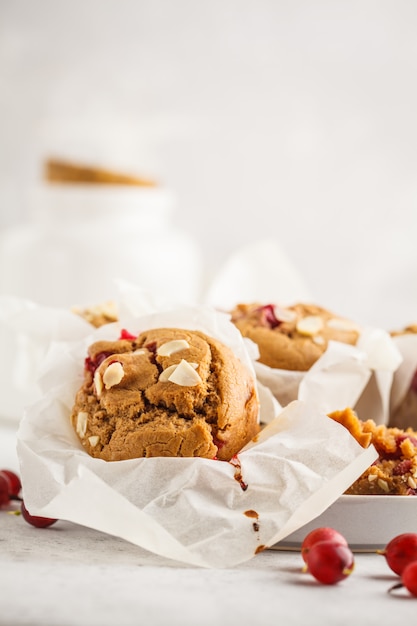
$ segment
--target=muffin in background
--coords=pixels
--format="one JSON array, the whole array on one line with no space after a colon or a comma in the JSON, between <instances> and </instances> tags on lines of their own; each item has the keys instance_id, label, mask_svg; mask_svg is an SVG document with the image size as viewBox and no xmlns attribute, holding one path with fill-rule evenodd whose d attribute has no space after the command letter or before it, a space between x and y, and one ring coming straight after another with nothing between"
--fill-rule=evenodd
<instances>
[{"instance_id":1,"label":"muffin in background","mask_svg":"<svg viewBox=\"0 0 417 626\"><path fill-rule=\"evenodd\" d=\"M325 351L330 340L355 345L359 337L360 329L354 322L334 314L326 309L314 304L297 303L291 306L284 307L274 304L263 304L255 302L247 304L242 303L237 305L231 312L231 320L240 331L243 336L248 338L258 345L260 355L258 361L272 368L277 368L285 370L306 371L316 362Z\"/></svg>"}]
</instances>

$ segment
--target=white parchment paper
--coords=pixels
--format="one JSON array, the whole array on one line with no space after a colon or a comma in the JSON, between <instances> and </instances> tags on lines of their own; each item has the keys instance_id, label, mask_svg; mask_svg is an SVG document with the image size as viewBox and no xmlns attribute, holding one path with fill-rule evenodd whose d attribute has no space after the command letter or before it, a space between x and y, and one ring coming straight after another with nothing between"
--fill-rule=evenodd
<instances>
[{"instance_id":1,"label":"white parchment paper","mask_svg":"<svg viewBox=\"0 0 417 626\"><path fill-rule=\"evenodd\" d=\"M308 371L304 372L276 369L257 362L253 363L260 382L268 387L282 406L286 406L290 402L297 399L313 403L321 408L326 413L348 407L354 408L362 420L372 419L379 424L387 424L389 420L391 391L394 375L403 358L400 351L387 332L380 329L367 328L363 330L356 347L331 340L326 351Z\"/></svg>"},{"instance_id":2,"label":"white parchment paper","mask_svg":"<svg viewBox=\"0 0 417 626\"><path fill-rule=\"evenodd\" d=\"M25 503L32 514L69 520L125 539L157 554L190 564L207 567L230 567L253 557L264 548L272 545L316 517L335 501L344 491L377 457L374 448L362 449L344 427L333 421L313 402L295 401L282 411L266 388L260 392L262 414L269 423L256 439L242 450L234 463L202 459L162 458L140 459L109 463L89 456L81 446L69 422L69 417L75 394L83 379L83 364L88 345L99 338L116 339L122 326L134 333L161 326L171 326L202 330L229 345L249 369L253 368L253 360L240 334L225 315L205 307L189 307L134 316L134 298L130 297L121 307L121 323L107 325L93 332L89 329L81 340L51 342L39 381L42 397L25 411L18 433L18 451Z\"/></svg>"},{"instance_id":3,"label":"white parchment paper","mask_svg":"<svg viewBox=\"0 0 417 626\"><path fill-rule=\"evenodd\" d=\"M83 338L91 329L90 325L80 317L66 310L41 306L34 302L12 296L0 295L0 417L17 422L21 419L24 407L38 399L41 395L38 379L47 352L52 342L59 343Z\"/></svg>"}]
</instances>

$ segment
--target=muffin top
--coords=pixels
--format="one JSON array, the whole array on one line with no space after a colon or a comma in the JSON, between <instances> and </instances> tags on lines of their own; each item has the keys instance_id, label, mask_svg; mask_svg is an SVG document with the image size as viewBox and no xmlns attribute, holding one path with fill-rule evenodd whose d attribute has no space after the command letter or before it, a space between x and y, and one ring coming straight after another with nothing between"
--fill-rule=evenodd
<instances>
[{"instance_id":1,"label":"muffin top","mask_svg":"<svg viewBox=\"0 0 417 626\"><path fill-rule=\"evenodd\" d=\"M238 304L231 312L231 320L245 337L249 338L258 345L260 355L258 361L273 368L300 371L307 371L325 351L330 340L355 345L359 337L360 330L356 324L329 311L317 305L300 303L286 307L270 304L250 303L248 304Z\"/></svg>"},{"instance_id":2,"label":"muffin top","mask_svg":"<svg viewBox=\"0 0 417 626\"><path fill-rule=\"evenodd\" d=\"M242 448L258 431L259 404L254 377L227 346L201 332L174 328L160 328L143 332L137 338L127 335L116 341L99 341L90 346L85 364L84 382L77 394L71 417L71 421L82 444L90 455L110 461L153 456L197 456L228 460Z\"/></svg>"}]
</instances>

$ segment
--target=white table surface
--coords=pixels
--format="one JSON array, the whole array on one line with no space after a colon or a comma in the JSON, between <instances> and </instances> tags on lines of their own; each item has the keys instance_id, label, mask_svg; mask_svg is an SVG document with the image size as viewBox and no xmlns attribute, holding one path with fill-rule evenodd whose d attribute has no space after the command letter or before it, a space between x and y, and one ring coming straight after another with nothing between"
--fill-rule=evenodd
<instances>
[{"instance_id":1,"label":"white table surface","mask_svg":"<svg viewBox=\"0 0 417 626\"><path fill-rule=\"evenodd\" d=\"M147 552L125 541L72 523L61 521L46 529L37 529L27 524L22 517L0 510L0 626L126 626L139 624L181 626L212 626L218 623L236 626L347 625L353 624L382 626L386 624L415 622L417 611L417 598L413 598L404 590L389 595L388 590L398 579L389 569L382 555L355 553L355 570L349 578L334 586L320 585L308 574L302 572L302 559L298 552L267 550L246 563L231 569L201 569L170 561ZM15 425L8 423L0 427L0 466L18 469L15 448Z\"/></svg>"}]
</instances>

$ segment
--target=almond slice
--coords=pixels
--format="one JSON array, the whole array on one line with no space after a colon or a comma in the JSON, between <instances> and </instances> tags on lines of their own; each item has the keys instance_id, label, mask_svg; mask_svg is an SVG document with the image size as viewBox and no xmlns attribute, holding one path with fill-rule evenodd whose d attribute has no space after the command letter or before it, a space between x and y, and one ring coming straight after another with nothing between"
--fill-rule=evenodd
<instances>
[{"instance_id":1,"label":"almond slice","mask_svg":"<svg viewBox=\"0 0 417 626\"><path fill-rule=\"evenodd\" d=\"M96 435L88 437L88 440L91 446L94 447L98 444L100 439L99 436Z\"/></svg>"},{"instance_id":2,"label":"almond slice","mask_svg":"<svg viewBox=\"0 0 417 626\"><path fill-rule=\"evenodd\" d=\"M296 313L295 312L288 309L283 308L275 304L274 309L274 314L277 320L281 322L292 322L294 321L296 317Z\"/></svg>"},{"instance_id":3,"label":"almond slice","mask_svg":"<svg viewBox=\"0 0 417 626\"><path fill-rule=\"evenodd\" d=\"M81 411L80 411L77 416L76 429L77 434L81 437L84 437L86 433L87 427L87 421L89 416L87 412Z\"/></svg>"},{"instance_id":4,"label":"almond slice","mask_svg":"<svg viewBox=\"0 0 417 626\"><path fill-rule=\"evenodd\" d=\"M417 485L417 484L413 477L411 476L409 476L407 482L408 486L412 489L416 489Z\"/></svg>"},{"instance_id":5,"label":"almond slice","mask_svg":"<svg viewBox=\"0 0 417 626\"><path fill-rule=\"evenodd\" d=\"M120 383L124 376L124 371L123 366L120 362L116 361L108 366L105 371L103 375L103 382L107 390L116 385Z\"/></svg>"},{"instance_id":6,"label":"almond slice","mask_svg":"<svg viewBox=\"0 0 417 626\"><path fill-rule=\"evenodd\" d=\"M174 364L164 369L166 370L163 370L159 377L159 381L164 382L170 381L170 377L175 371L179 364ZM198 363L188 362L188 366L189 364L195 371L198 367Z\"/></svg>"},{"instance_id":7,"label":"almond slice","mask_svg":"<svg viewBox=\"0 0 417 626\"><path fill-rule=\"evenodd\" d=\"M101 394L103 390L103 383L100 372L97 369L94 375L94 384L97 396L100 397Z\"/></svg>"},{"instance_id":8,"label":"almond slice","mask_svg":"<svg viewBox=\"0 0 417 626\"><path fill-rule=\"evenodd\" d=\"M327 321L327 326L332 329L337 330L349 332L350 331L354 331L358 332L358 328L356 324L348 320L340 318L332 318Z\"/></svg>"},{"instance_id":9,"label":"almond slice","mask_svg":"<svg viewBox=\"0 0 417 626\"><path fill-rule=\"evenodd\" d=\"M193 387L199 383L201 383L201 379L199 375L196 371L199 363L190 363L184 359L183 359L178 363L171 365L164 370L159 377L159 380L166 383L168 381L177 385L181 385L183 387Z\"/></svg>"},{"instance_id":10,"label":"almond slice","mask_svg":"<svg viewBox=\"0 0 417 626\"><path fill-rule=\"evenodd\" d=\"M389 487L388 483L384 479L378 478L377 481L378 486L385 492L388 493L389 491Z\"/></svg>"},{"instance_id":11,"label":"almond slice","mask_svg":"<svg viewBox=\"0 0 417 626\"><path fill-rule=\"evenodd\" d=\"M165 343L160 346L157 350L157 356L164 356L168 357L177 352L186 349L190 348L189 344L186 340L182 339L174 340Z\"/></svg>"},{"instance_id":12,"label":"almond slice","mask_svg":"<svg viewBox=\"0 0 417 626\"><path fill-rule=\"evenodd\" d=\"M173 364L162 371L159 377L159 381L163 382L167 382L168 381L170 376L175 370L178 364Z\"/></svg>"},{"instance_id":13,"label":"almond slice","mask_svg":"<svg viewBox=\"0 0 417 626\"><path fill-rule=\"evenodd\" d=\"M323 328L323 321L321 317L317 316L306 316L298 321L296 327L297 331L301 334L308 336L313 336L320 332Z\"/></svg>"},{"instance_id":14,"label":"almond slice","mask_svg":"<svg viewBox=\"0 0 417 626\"><path fill-rule=\"evenodd\" d=\"M173 372L169 377L169 381L181 386L195 386L202 382L201 378L192 364L188 363L186 360L182 359Z\"/></svg>"}]
</instances>

